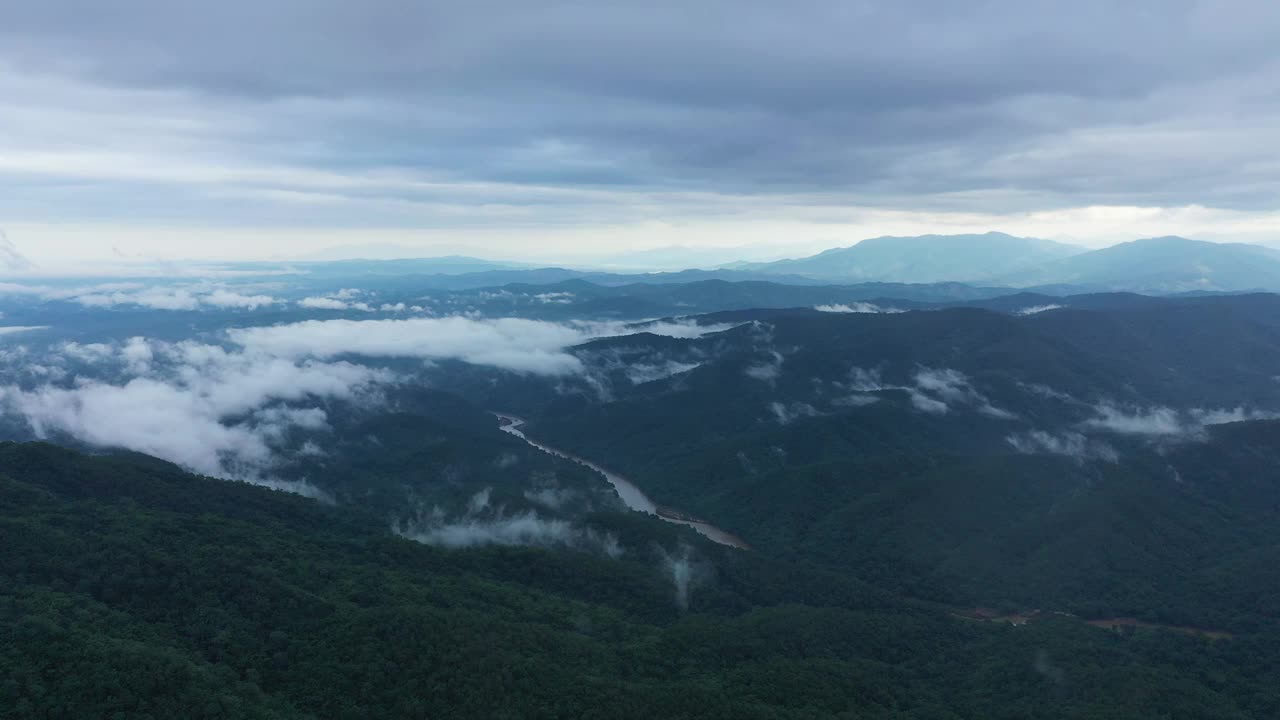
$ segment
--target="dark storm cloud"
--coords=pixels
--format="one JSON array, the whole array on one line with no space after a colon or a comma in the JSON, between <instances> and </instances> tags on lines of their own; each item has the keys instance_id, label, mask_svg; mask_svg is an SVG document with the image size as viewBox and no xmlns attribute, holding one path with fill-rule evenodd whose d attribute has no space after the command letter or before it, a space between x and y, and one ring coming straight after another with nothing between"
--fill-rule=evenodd
<instances>
[{"instance_id":1,"label":"dark storm cloud","mask_svg":"<svg viewBox=\"0 0 1280 720\"><path fill-rule=\"evenodd\" d=\"M45 64L51 60L118 82L202 87L218 93L343 95L378 90L552 89L697 106L752 106L801 111L857 106L926 107L953 102L980 102L1023 93L1125 94L1270 58L1275 18L1265 3L1198 3L1174 0L1123 3L999 2L668 2L664 3L486 2L428 3L393 0L361 3L327 0L201 3L130 0L105 5L84 0L55 0L23 5L6 12L5 34L20 51Z\"/></svg>"},{"instance_id":2,"label":"dark storm cloud","mask_svg":"<svg viewBox=\"0 0 1280 720\"><path fill-rule=\"evenodd\" d=\"M69 83L68 94L92 87L109 103L138 92L184 119L148 136L182 156L346 175L372 171L401 173L384 184L296 177L194 178L234 189L199 201L201 214L283 200L277 192L409 205L384 208L390 217L412 221L416 205L498 203L518 215L542 206L615 205L613 197L511 192L510 186L669 193L798 194L811 202L1002 211L1092 204L1203 205L1249 209L1273 208L1277 201L1280 104L1280 11L1271 1L1018 2L457 2L296 0L219 2L18 0L0 12L0 68L13 77ZM141 129L125 123L107 140L130 150ZM158 172L155 177L104 178L116 182L165 184L174 179ZM38 137L27 144L65 150L58 137Z\"/></svg>"}]
</instances>

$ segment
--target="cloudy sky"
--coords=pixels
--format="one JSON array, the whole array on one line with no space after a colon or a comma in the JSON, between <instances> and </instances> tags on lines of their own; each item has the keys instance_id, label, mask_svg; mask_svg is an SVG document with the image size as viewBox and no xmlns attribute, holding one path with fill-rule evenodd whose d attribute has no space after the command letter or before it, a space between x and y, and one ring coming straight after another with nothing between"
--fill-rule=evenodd
<instances>
[{"instance_id":1,"label":"cloudy sky","mask_svg":"<svg viewBox=\"0 0 1280 720\"><path fill-rule=\"evenodd\" d=\"M305 257L332 246L370 245L521 259L576 259L675 245L717 247L756 257L803 253L875 235L997 230L1097 244L1171 232L1206 239L1280 240L1280 7L1271 0L992 1L904 0L606 2L339 0L115 0L5 0L0 8L0 226L21 252L41 264L111 257L218 258Z\"/></svg>"}]
</instances>

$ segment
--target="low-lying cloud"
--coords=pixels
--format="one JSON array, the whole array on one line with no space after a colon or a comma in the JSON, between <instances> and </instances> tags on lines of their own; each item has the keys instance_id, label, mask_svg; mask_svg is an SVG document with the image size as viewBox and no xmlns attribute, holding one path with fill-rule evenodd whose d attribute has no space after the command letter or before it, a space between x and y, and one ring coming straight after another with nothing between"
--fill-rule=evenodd
<instances>
[{"instance_id":1,"label":"low-lying cloud","mask_svg":"<svg viewBox=\"0 0 1280 720\"><path fill-rule=\"evenodd\" d=\"M24 419L37 437L48 438L62 433L93 446L126 448L163 458L202 474L281 486L270 474L280 461L280 445L292 429L319 431L327 428L327 413L315 403L330 400L358 401L372 394L376 386L396 379L390 371L349 363L283 358L192 342L166 343L135 337L122 344L62 344L66 359L94 364L103 376L123 376L113 381L80 377L75 383L24 388L14 385L0 388L0 401L7 410Z\"/></svg>"},{"instance_id":2,"label":"low-lying cloud","mask_svg":"<svg viewBox=\"0 0 1280 720\"><path fill-rule=\"evenodd\" d=\"M315 296L301 299L297 304L301 307L309 309L336 310L356 310L366 312L371 312L375 309L365 302L354 302L332 297Z\"/></svg>"},{"instance_id":3,"label":"low-lying cloud","mask_svg":"<svg viewBox=\"0 0 1280 720\"><path fill-rule=\"evenodd\" d=\"M136 290L120 290L108 293L96 292L74 296L70 299L87 307L135 306L155 310L196 310L206 307L225 309L243 309L252 310L280 302L270 295L248 295L225 289L218 289L203 292L182 288L165 288L161 287Z\"/></svg>"},{"instance_id":4,"label":"low-lying cloud","mask_svg":"<svg viewBox=\"0 0 1280 720\"><path fill-rule=\"evenodd\" d=\"M700 366L700 363L688 363L671 360L661 363L633 363L628 365L625 370L626 377L633 383L637 385L664 379L683 373L688 372Z\"/></svg>"},{"instance_id":5,"label":"low-lying cloud","mask_svg":"<svg viewBox=\"0 0 1280 720\"><path fill-rule=\"evenodd\" d=\"M1207 426L1236 422L1280 418L1280 413L1240 407L1227 409L1196 408L1181 410L1163 406L1145 407L1123 407L1105 402L1094 406L1095 416L1085 421L1084 425L1089 428L1121 434L1148 436L1196 436L1201 434Z\"/></svg>"},{"instance_id":6,"label":"low-lying cloud","mask_svg":"<svg viewBox=\"0 0 1280 720\"><path fill-rule=\"evenodd\" d=\"M870 394L885 391L899 391L906 392L913 408L921 412L934 415L946 415L955 407L969 407L986 416L1003 420L1011 420L1017 418L1015 414L992 404L988 398L974 387L971 380L962 372L947 368L937 369L920 366L913 373L910 384L904 385L885 383L879 370L856 367L851 368L848 382L840 385L845 389L854 392L842 404L857 406L869 404L877 397Z\"/></svg>"},{"instance_id":7,"label":"low-lying cloud","mask_svg":"<svg viewBox=\"0 0 1280 720\"><path fill-rule=\"evenodd\" d=\"M615 559L623 555L623 549L614 535L577 525L567 520L544 516L533 509L509 514L501 507L493 508L490 503L490 489L484 489L469 499L465 513L460 517L448 520L444 511L437 507L427 517L399 523L392 529L403 537L426 544L451 548L461 548L490 545L554 547L559 546L601 552Z\"/></svg>"},{"instance_id":8,"label":"low-lying cloud","mask_svg":"<svg viewBox=\"0 0 1280 720\"><path fill-rule=\"evenodd\" d=\"M882 307L872 303L864 302L855 302L846 304L826 304L814 306L814 309L821 312L834 313L882 314L892 314L906 312L900 309Z\"/></svg>"},{"instance_id":9,"label":"low-lying cloud","mask_svg":"<svg viewBox=\"0 0 1280 720\"><path fill-rule=\"evenodd\" d=\"M50 327L48 326L0 326L0 336L29 332L47 329Z\"/></svg>"},{"instance_id":10,"label":"low-lying cloud","mask_svg":"<svg viewBox=\"0 0 1280 720\"><path fill-rule=\"evenodd\" d=\"M701 324L691 319L678 319L676 320L656 320L644 322L636 322L579 320L570 322L571 327L579 329L591 338L630 335L640 333L647 333L681 339L693 339L739 327L740 323L719 323Z\"/></svg>"},{"instance_id":11,"label":"low-lying cloud","mask_svg":"<svg viewBox=\"0 0 1280 720\"><path fill-rule=\"evenodd\" d=\"M698 325L692 322L658 322L643 324L603 323L558 323L516 318L478 319L454 315L450 317L365 320L313 320L289 324L228 330L230 340L250 351L291 358L310 357L324 359L347 355L434 360L452 359L529 374L555 376L579 374L585 371L584 363L567 349L592 339L645 332L687 339L726 329L731 325Z\"/></svg>"},{"instance_id":12,"label":"low-lying cloud","mask_svg":"<svg viewBox=\"0 0 1280 720\"><path fill-rule=\"evenodd\" d=\"M530 374L561 376L583 372L583 362L568 349L600 335L654 332L689 338L728 327L666 321L633 326L610 323L564 324L518 319L481 320L463 317L380 320L328 320L226 330L227 346L188 341L167 343L136 336L122 342L60 343L39 359L16 347L7 351L6 361L37 384L0 386L0 403L41 438L65 435L94 446L125 448L157 456L203 474L280 485L271 478L293 431L322 432L328 427L324 400L361 401L376 398L378 388L399 379L390 371L351 361L350 357L452 359ZM256 301L215 288L205 293L170 294L154 302L187 308L191 302L249 306ZM544 527L536 517L487 518L493 532ZM692 365L669 363L660 367L638 369L633 381L689 369ZM152 297L142 288L115 288L135 300ZM344 289L334 298L347 303L362 292Z\"/></svg>"},{"instance_id":13,"label":"low-lying cloud","mask_svg":"<svg viewBox=\"0 0 1280 720\"><path fill-rule=\"evenodd\" d=\"M980 413L992 418L1008 420L1016 417L1013 413L995 406L981 393L974 388L967 376L958 371L950 369L934 369L922 367L914 374L915 387L910 391L913 405L922 410L939 414L946 413L951 405L959 404L973 407Z\"/></svg>"},{"instance_id":14,"label":"low-lying cloud","mask_svg":"<svg viewBox=\"0 0 1280 720\"><path fill-rule=\"evenodd\" d=\"M772 384L781 376L784 357L776 351L769 351L767 359L747 366L743 371L745 375L753 379Z\"/></svg>"},{"instance_id":15,"label":"low-lying cloud","mask_svg":"<svg viewBox=\"0 0 1280 720\"><path fill-rule=\"evenodd\" d=\"M787 425L801 419L820 416L822 413L808 403L796 402L785 404L778 402L771 402L768 407L775 420L780 424Z\"/></svg>"},{"instance_id":16,"label":"low-lying cloud","mask_svg":"<svg viewBox=\"0 0 1280 720\"><path fill-rule=\"evenodd\" d=\"M347 355L375 357L416 358L427 360L453 359L525 373L556 376L578 373L583 369L582 362L565 349L589 338L584 332L565 325L514 318L479 320L462 317L375 320L348 320L306 321L292 324L229 330L229 339L249 351L290 358L330 358Z\"/></svg>"},{"instance_id":17,"label":"low-lying cloud","mask_svg":"<svg viewBox=\"0 0 1280 720\"><path fill-rule=\"evenodd\" d=\"M612 557L619 557L622 553L621 547L613 536L598 532L590 528L582 528L566 520L544 517L532 510L510 515L497 514L491 517L468 517L452 521L398 529L398 533L404 537L426 544L452 548L459 548L489 545L528 546L564 546L582 549L597 549Z\"/></svg>"},{"instance_id":18,"label":"low-lying cloud","mask_svg":"<svg viewBox=\"0 0 1280 720\"><path fill-rule=\"evenodd\" d=\"M1118 462L1118 452L1105 442L1090 438L1079 432L1067 431L1056 433L1037 430L1023 433L1010 434L1005 440L1018 452L1029 454L1055 454L1070 457L1081 463L1091 460L1100 460L1113 463Z\"/></svg>"},{"instance_id":19,"label":"low-lying cloud","mask_svg":"<svg viewBox=\"0 0 1280 720\"><path fill-rule=\"evenodd\" d=\"M947 414L950 409L946 402L931 397L914 389L909 389L908 391L911 403L915 409L928 414L941 415Z\"/></svg>"},{"instance_id":20,"label":"low-lying cloud","mask_svg":"<svg viewBox=\"0 0 1280 720\"><path fill-rule=\"evenodd\" d=\"M1037 314L1048 311L1065 308L1065 306L1058 304L1042 304L1044 305L1030 306L1015 311L1015 314L1023 316Z\"/></svg>"},{"instance_id":21,"label":"low-lying cloud","mask_svg":"<svg viewBox=\"0 0 1280 720\"><path fill-rule=\"evenodd\" d=\"M217 309L241 309L252 310L279 303L278 298L265 294L247 294L233 288L209 283L196 283L184 285L148 285L131 281L123 281L76 287L63 287L0 282L0 295L13 295L30 297L46 301L70 301L90 308L135 307L155 310L186 311L210 308Z\"/></svg>"},{"instance_id":22,"label":"low-lying cloud","mask_svg":"<svg viewBox=\"0 0 1280 720\"><path fill-rule=\"evenodd\" d=\"M1165 406L1123 406L1106 401L1091 406L1093 415L1073 428L1050 432L1039 430L1011 434L1005 439L1017 452L1055 454L1071 457L1082 463L1091 460L1118 462L1119 454L1113 446L1093 435L1101 433L1144 438L1158 442L1176 442L1204 440L1207 427L1228 423L1280 418L1280 413L1249 408L1213 409L1200 408L1178 409ZM1037 394L1084 405L1057 391L1041 392L1037 389ZM1032 389L1044 386L1027 386Z\"/></svg>"},{"instance_id":23,"label":"low-lying cloud","mask_svg":"<svg viewBox=\"0 0 1280 720\"><path fill-rule=\"evenodd\" d=\"M661 547L657 548L662 568L672 585L673 597L676 607L683 612L689 610L691 591L707 580L709 566L696 560L692 548L688 545L682 544L673 552L669 552Z\"/></svg>"}]
</instances>

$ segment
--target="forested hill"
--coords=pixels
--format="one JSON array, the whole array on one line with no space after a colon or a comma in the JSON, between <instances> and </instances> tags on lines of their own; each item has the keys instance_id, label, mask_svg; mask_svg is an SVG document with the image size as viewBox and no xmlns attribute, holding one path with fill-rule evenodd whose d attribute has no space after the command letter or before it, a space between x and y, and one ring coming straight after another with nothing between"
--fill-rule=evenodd
<instances>
[{"instance_id":1,"label":"forested hill","mask_svg":"<svg viewBox=\"0 0 1280 720\"><path fill-rule=\"evenodd\" d=\"M607 397L526 394L530 434L584 457L604 460L661 502L709 519L765 552L824 561L888 588L949 603L1061 610L1089 616L1136 615L1158 622L1223 628L1280 616L1274 567L1280 557L1280 412L1280 339L1274 295L1095 310L1060 309L1021 317L969 308L889 314L825 313L802 309L721 313L699 319L732 329L689 340L635 336L599 340L576 349L608 390Z\"/></svg>"},{"instance_id":2,"label":"forested hill","mask_svg":"<svg viewBox=\"0 0 1280 720\"><path fill-rule=\"evenodd\" d=\"M1276 630L1267 628L1226 641L1148 630L1120 636L1067 618L1050 618L1021 627L961 620L810 567L698 545L692 555L714 571L692 592L685 613L672 602L670 578L654 563L655 549L690 540L655 522L609 513L595 519L619 534L627 551L617 560L584 552L513 548L449 551L394 537L377 518L262 488L190 475L140 456L91 457L41 444L0 444L0 713L3 718L627 718L1273 718L1280 710Z\"/></svg>"}]
</instances>

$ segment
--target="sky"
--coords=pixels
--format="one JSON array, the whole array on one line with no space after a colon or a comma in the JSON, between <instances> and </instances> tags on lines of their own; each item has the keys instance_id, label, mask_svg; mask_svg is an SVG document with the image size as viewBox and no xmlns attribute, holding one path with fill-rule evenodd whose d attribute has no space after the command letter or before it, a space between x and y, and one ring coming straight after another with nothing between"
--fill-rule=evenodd
<instances>
[{"instance_id":1,"label":"sky","mask_svg":"<svg viewBox=\"0 0 1280 720\"><path fill-rule=\"evenodd\" d=\"M759 259L800 255L878 235L998 231L1099 245L1158 234L1280 244L1280 6L1270 0L991 1L905 0L606 2L347 0L116 0L6 0L0 4L0 226L16 251L40 267L114 259L301 259L364 254L457 254L534 261L590 261L672 246L697 249L699 257Z\"/></svg>"}]
</instances>

